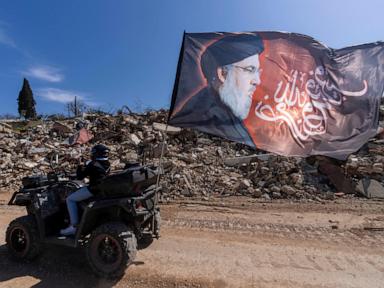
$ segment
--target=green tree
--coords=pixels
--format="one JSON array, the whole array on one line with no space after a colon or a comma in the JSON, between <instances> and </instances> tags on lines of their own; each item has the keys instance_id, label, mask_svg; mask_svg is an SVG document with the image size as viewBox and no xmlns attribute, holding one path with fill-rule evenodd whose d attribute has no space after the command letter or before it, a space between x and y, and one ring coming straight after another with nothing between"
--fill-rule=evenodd
<instances>
[{"instance_id":1,"label":"green tree","mask_svg":"<svg viewBox=\"0 0 384 288\"><path fill-rule=\"evenodd\" d=\"M34 118L36 118L36 114L35 105L36 103L33 97L33 94L28 81L25 77L23 81L23 86L20 92L19 91L18 102L18 113L22 116L27 119Z\"/></svg>"}]
</instances>

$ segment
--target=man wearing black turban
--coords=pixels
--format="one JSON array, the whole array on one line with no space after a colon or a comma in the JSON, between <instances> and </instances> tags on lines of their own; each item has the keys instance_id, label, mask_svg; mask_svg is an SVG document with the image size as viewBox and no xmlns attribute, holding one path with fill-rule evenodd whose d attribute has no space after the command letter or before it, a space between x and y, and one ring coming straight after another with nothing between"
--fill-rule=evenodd
<instances>
[{"instance_id":1,"label":"man wearing black turban","mask_svg":"<svg viewBox=\"0 0 384 288\"><path fill-rule=\"evenodd\" d=\"M201 131L219 136L234 141L243 143L253 147L255 146L252 140L244 126L243 121L248 115L252 101L252 96L255 91L257 85L260 84L259 54L264 50L263 42L259 36L253 33L244 33L240 34L230 34L223 37L207 47L201 57L201 69L207 81L208 85L191 98L177 113L171 115L169 123L177 126L195 128Z\"/></svg>"}]
</instances>

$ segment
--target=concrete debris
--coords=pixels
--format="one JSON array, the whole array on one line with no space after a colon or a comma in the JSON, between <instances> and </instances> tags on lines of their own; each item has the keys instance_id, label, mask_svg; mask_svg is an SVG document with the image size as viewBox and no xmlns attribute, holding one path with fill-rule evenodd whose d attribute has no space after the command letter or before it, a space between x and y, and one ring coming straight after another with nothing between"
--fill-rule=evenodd
<instances>
[{"instance_id":1,"label":"concrete debris","mask_svg":"<svg viewBox=\"0 0 384 288\"><path fill-rule=\"evenodd\" d=\"M72 136L68 139L69 145L83 144L87 143L94 137L92 133L85 128L82 128Z\"/></svg>"},{"instance_id":2,"label":"concrete debris","mask_svg":"<svg viewBox=\"0 0 384 288\"><path fill-rule=\"evenodd\" d=\"M71 133L73 129L70 127L62 123L55 121L51 129L51 133L55 133L60 136L66 136L70 133Z\"/></svg>"},{"instance_id":3,"label":"concrete debris","mask_svg":"<svg viewBox=\"0 0 384 288\"><path fill-rule=\"evenodd\" d=\"M350 180L346 177L345 176L343 169L337 165L335 160L325 157L320 157L319 155L319 171L324 174L328 176L329 179L339 192L343 192L347 194L354 194L355 192L354 186Z\"/></svg>"},{"instance_id":4,"label":"concrete debris","mask_svg":"<svg viewBox=\"0 0 384 288\"><path fill-rule=\"evenodd\" d=\"M139 122L135 117L131 116L125 116L124 118L124 122L128 124L134 125L135 126L139 124ZM122 124L124 124L123 122Z\"/></svg>"},{"instance_id":5,"label":"concrete debris","mask_svg":"<svg viewBox=\"0 0 384 288\"><path fill-rule=\"evenodd\" d=\"M12 133L12 126L8 125L10 124L4 123L0 123L0 132L3 133Z\"/></svg>"},{"instance_id":6,"label":"concrete debris","mask_svg":"<svg viewBox=\"0 0 384 288\"><path fill-rule=\"evenodd\" d=\"M23 161L23 166L24 164L25 168L29 168L28 169L36 167L36 166L39 164L35 162L25 161L24 163Z\"/></svg>"},{"instance_id":7,"label":"concrete debris","mask_svg":"<svg viewBox=\"0 0 384 288\"><path fill-rule=\"evenodd\" d=\"M156 123L156 122L152 124L153 128L154 129L163 132L168 132L166 133L174 135L180 133L181 129L182 128L172 126L170 125L166 126L168 125L161 123Z\"/></svg>"},{"instance_id":8,"label":"concrete debris","mask_svg":"<svg viewBox=\"0 0 384 288\"><path fill-rule=\"evenodd\" d=\"M121 114L116 116L88 114L81 119L28 121L0 122L0 190L14 190L20 187L22 176L50 172L50 159L55 153L59 153L59 164L68 171L74 171L81 157L89 157L90 148L96 143L102 143L110 147L111 151L110 155L112 170L121 170L129 161L138 161L143 163L158 165L165 137L163 164L163 175L161 179L162 191L161 200L165 201L182 197L195 197L208 200L214 197L223 197L241 195L268 201L282 198L295 199L301 201L318 201L331 200L342 197L354 197L358 195L367 197L384 198L383 184L384 180L384 141L380 133L344 162L335 161L325 157L316 156L306 158L285 157L250 148L244 145L227 141L223 139L188 129L166 126L167 110L148 111L144 114Z\"/></svg>"},{"instance_id":9,"label":"concrete debris","mask_svg":"<svg viewBox=\"0 0 384 288\"><path fill-rule=\"evenodd\" d=\"M135 134L130 134L128 137L130 141L131 141L133 145L139 145L141 141L137 135Z\"/></svg>"},{"instance_id":10,"label":"concrete debris","mask_svg":"<svg viewBox=\"0 0 384 288\"><path fill-rule=\"evenodd\" d=\"M356 190L361 193L368 198L377 198L384 199L384 188L378 181L370 179L361 179L358 183Z\"/></svg>"},{"instance_id":11,"label":"concrete debris","mask_svg":"<svg viewBox=\"0 0 384 288\"><path fill-rule=\"evenodd\" d=\"M49 148L41 147L33 147L29 150L29 154L44 154L49 152L50 150Z\"/></svg>"},{"instance_id":12,"label":"concrete debris","mask_svg":"<svg viewBox=\"0 0 384 288\"><path fill-rule=\"evenodd\" d=\"M258 160L263 161L267 161L272 154L268 153L269 154L264 154L244 156L240 157L230 158L225 159L224 162L225 165L233 167L233 166L237 166L245 164L250 164L250 163L258 161Z\"/></svg>"},{"instance_id":13,"label":"concrete debris","mask_svg":"<svg viewBox=\"0 0 384 288\"><path fill-rule=\"evenodd\" d=\"M296 194L296 190L292 187L288 185L285 185L281 187L281 191L285 194L288 195L292 195Z\"/></svg>"}]
</instances>

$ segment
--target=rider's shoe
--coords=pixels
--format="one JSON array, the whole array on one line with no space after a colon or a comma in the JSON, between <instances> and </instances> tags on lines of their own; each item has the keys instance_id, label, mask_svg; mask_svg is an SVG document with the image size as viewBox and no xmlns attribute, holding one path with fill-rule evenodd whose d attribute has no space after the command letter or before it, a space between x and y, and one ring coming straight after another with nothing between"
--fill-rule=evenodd
<instances>
[{"instance_id":1,"label":"rider's shoe","mask_svg":"<svg viewBox=\"0 0 384 288\"><path fill-rule=\"evenodd\" d=\"M71 225L70 226L64 229L62 229L60 230L60 234L65 236L74 235L76 232L76 227L75 227Z\"/></svg>"}]
</instances>

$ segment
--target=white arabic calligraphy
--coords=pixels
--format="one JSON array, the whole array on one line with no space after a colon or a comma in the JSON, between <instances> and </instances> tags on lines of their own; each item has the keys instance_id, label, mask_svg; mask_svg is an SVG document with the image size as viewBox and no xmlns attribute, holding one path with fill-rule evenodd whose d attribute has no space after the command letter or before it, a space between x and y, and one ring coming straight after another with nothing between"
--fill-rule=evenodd
<instances>
[{"instance_id":1,"label":"white arabic calligraphy","mask_svg":"<svg viewBox=\"0 0 384 288\"><path fill-rule=\"evenodd\" d=\"M273 98L275 105L274 109L270 104L263 103L261 100L256 106L255 111L256 116L266 121L286 123L290 131L294 138L301 147L304 147L303 141L305 141L312 136L326 133L327 116L332 107L339 106L343 103L343 97L348 96L357 97L362 96L367 92L368 88L366 80L363 80L363 88L359 91L348 91L342 90L335 86L331 81L332 77L325 70L323 66L318 66L315 70L308 73L308 80L304 83L307 73L297 71L293 70L283 89L283 81L278 82ZM269 100L269 95L264 95L265 100Z\"/></svg>"}]
</instances>

